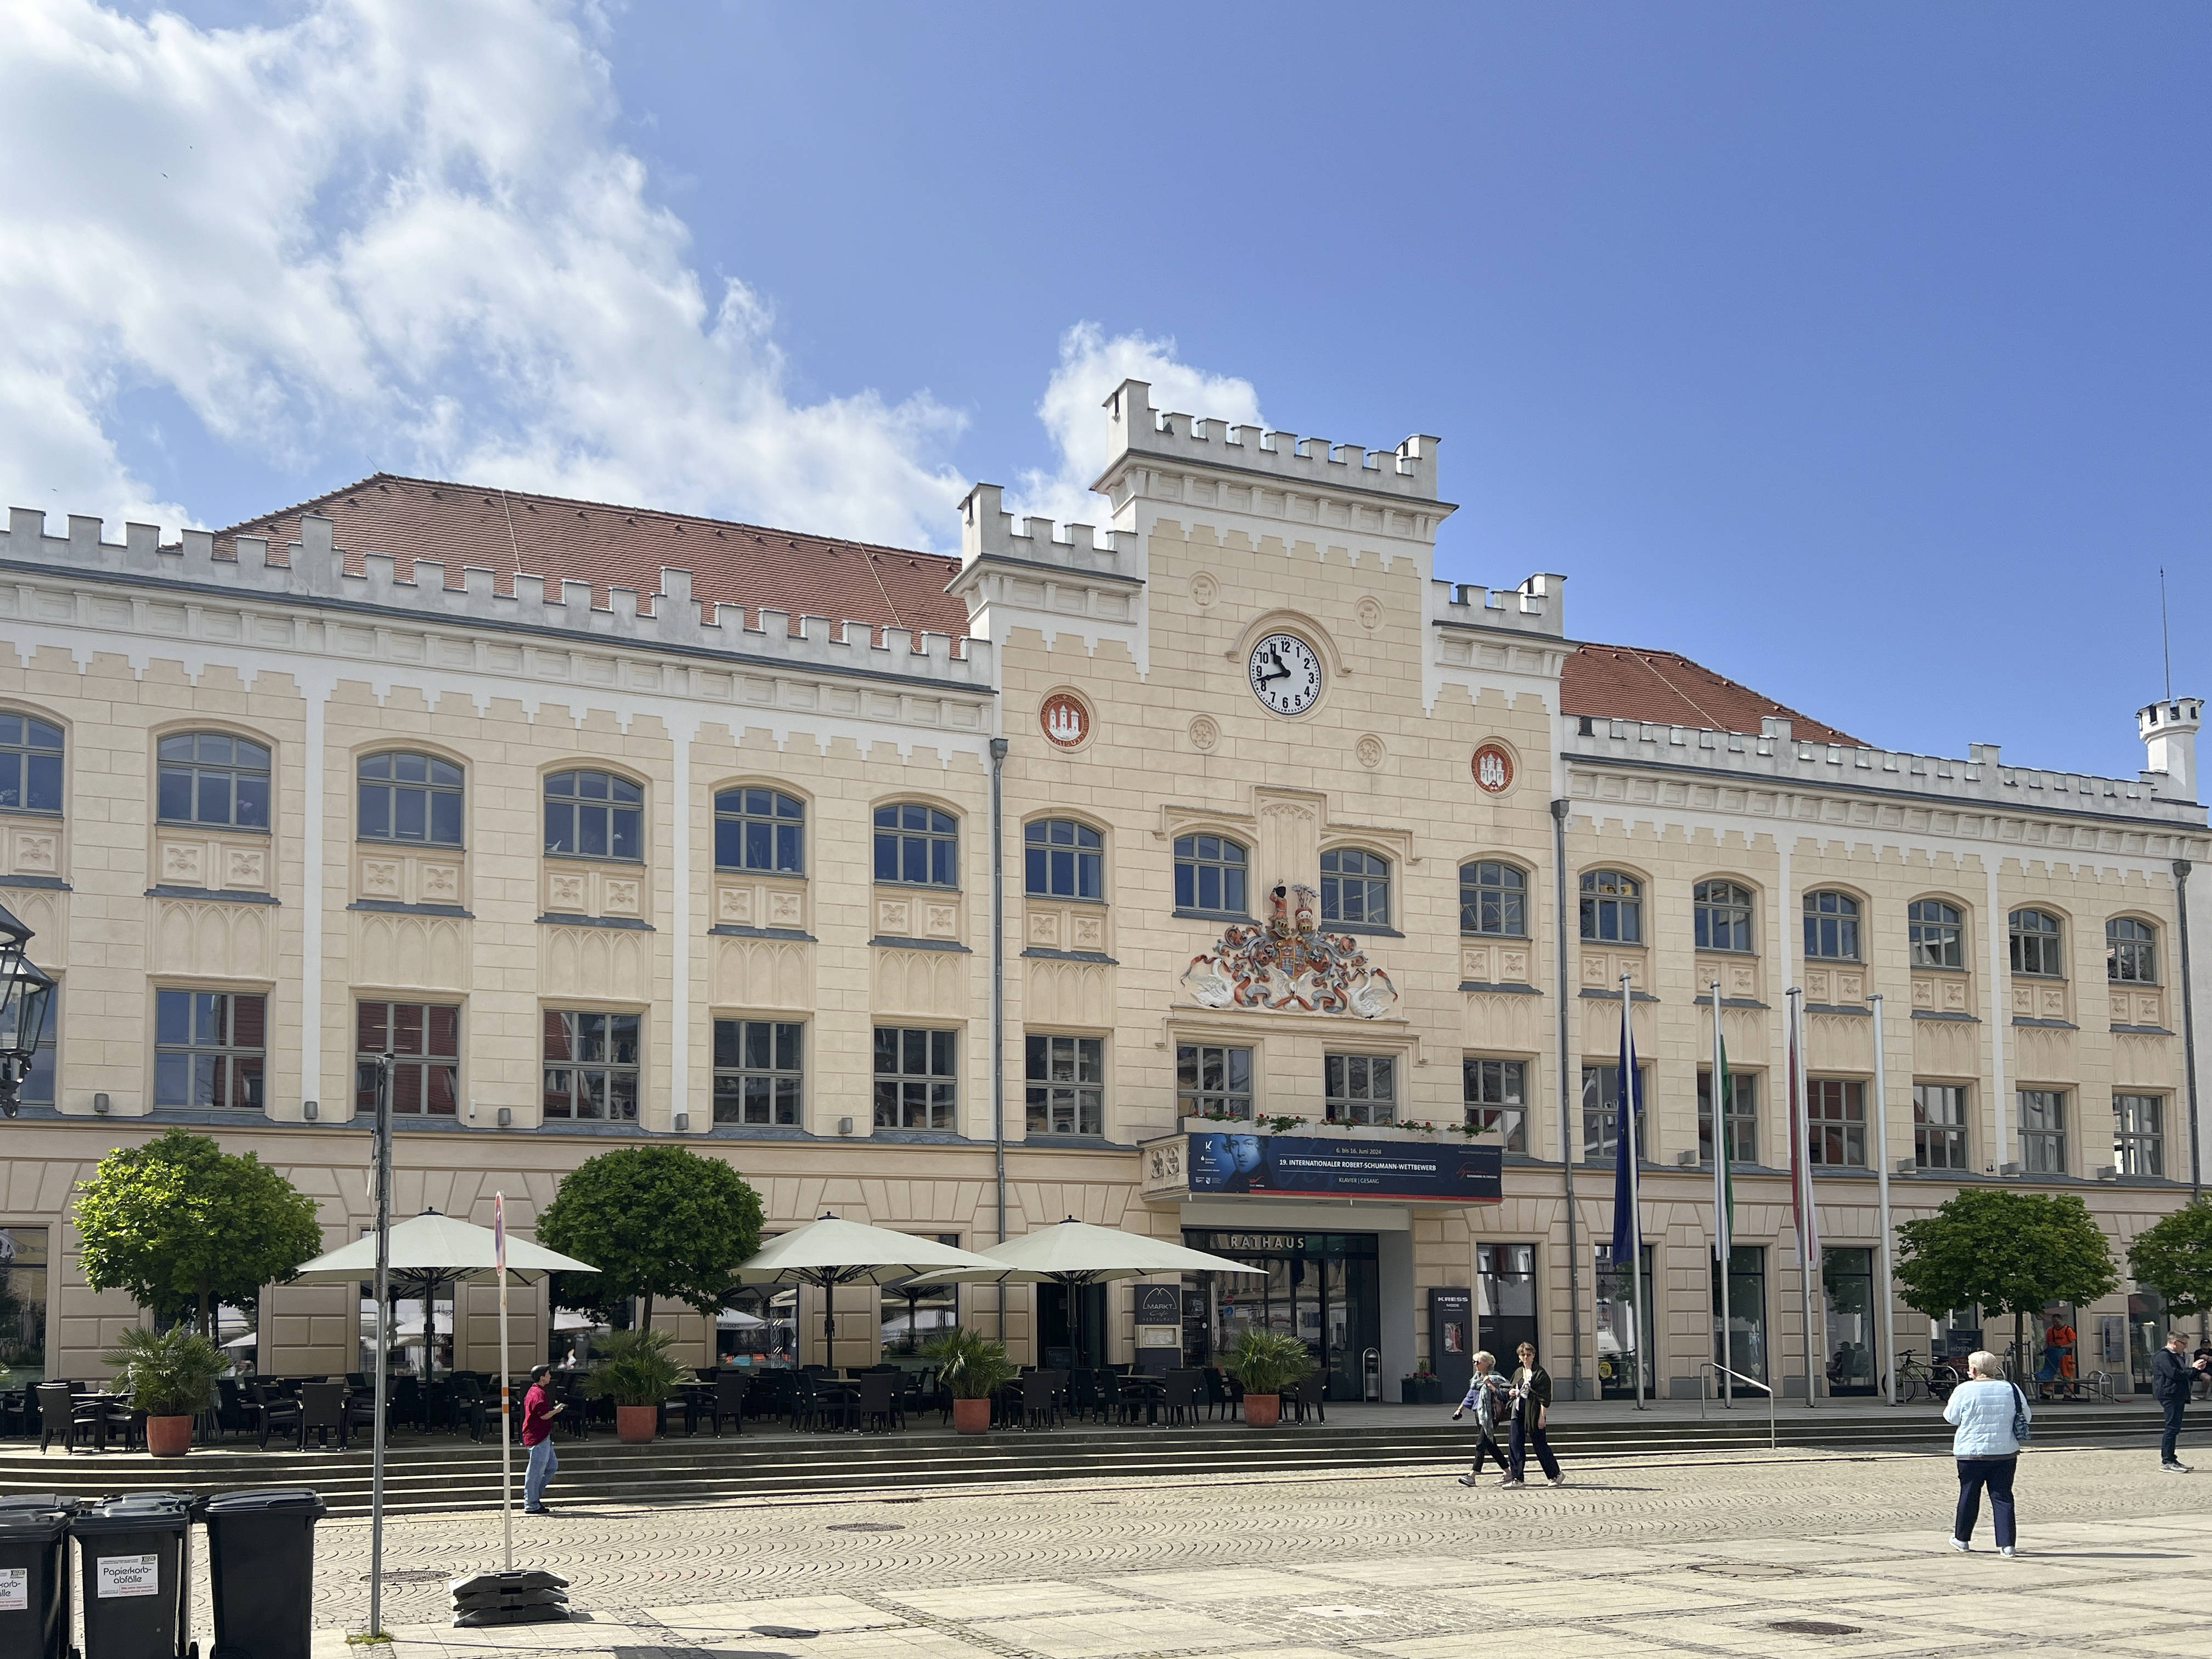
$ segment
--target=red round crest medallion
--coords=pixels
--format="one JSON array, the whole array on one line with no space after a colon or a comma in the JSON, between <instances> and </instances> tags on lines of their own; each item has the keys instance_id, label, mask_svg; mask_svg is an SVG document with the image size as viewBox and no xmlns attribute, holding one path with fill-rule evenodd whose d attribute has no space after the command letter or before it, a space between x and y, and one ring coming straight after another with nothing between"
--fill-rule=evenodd
<instances>
[{"instance_id":1,"label":"red round crest medallion","mask_svg":"<svg viewBox=\"0 0 2212 1659\"><path fill-rule=\"evenodd\" d=\"M1074 748L1085 742L1091 733L1091 713L1079 697L1062 691L1048 696L1040 707L1040 725L1046 738L1058 747Z\"/></svg>"},{"instance_id":2,"label":"red round crest medallion","mask_svg":"<svg viewBox=\"0 0 2212 1659\"><path fill-rule=\"evenodd\" d=\"M1480 790L1492 794L1503 793L1511 787L1515 775L1515 765L1511 754L1500 744L1487 741L1474 750L1471 763L1471 774Z\"/></svg>"}]
</instances>

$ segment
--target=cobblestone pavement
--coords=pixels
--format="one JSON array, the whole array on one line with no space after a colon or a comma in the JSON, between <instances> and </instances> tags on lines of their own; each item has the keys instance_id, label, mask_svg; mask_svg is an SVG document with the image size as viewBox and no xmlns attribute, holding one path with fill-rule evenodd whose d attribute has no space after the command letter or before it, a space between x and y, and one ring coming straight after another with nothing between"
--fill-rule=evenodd
<instances>
[{"instance_id":1,"label":"cobblestone pavement","mask_svg":"<svg viewBox=\"0 0 2212 1659\"><path fill-rule=\"evenodd\" d=\"M2151 1452L2033 1449L2021 1462L2022 1559L1996 1557L1984 1519L1978 1552L1962 1558L1944 1547L1955 1480L1948 1456L1733 1454L1695 1462L1588 1462L1561 1487L1467 1491L1449 1474L1351 1475L1297 1481L1072 1482L848 1499L744 1502L672 1512L593 1504L516 1521L517 1562L568 1576L579 1620L562 1626L458 1632L445 1622L447 1577L498 1565L497 1513L392 1522L383 1615L394 1649L347 1647L366 1615L367 1523L325 1522L318 1543L317 1659L388 1652L392 1659L1095 1659L1181 1654L1228 1659L1460 1659L1472 1640L1506 1639L1532 1655L1601 1642L1611 1659L1662 1655L1887 1654L1958 1645L2062 1648L2084 1656L2197 1652L2204 1642L2191 1588L2212 1569L2212 1477L2160 1476ZM759 1625L811 1629L811 1639L755 1632Z\"/></svg>"}]
</instances>

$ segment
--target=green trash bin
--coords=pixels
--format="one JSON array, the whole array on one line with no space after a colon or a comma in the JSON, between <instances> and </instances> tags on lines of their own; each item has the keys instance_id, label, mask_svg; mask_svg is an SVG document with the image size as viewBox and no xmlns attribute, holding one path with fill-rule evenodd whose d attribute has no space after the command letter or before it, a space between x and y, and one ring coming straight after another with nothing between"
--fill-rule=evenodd
<instances>
[{"instance_id":1,"label":"green trash bin","mask_svg":"<svg viewBox=\"0 0 2212 1659\"><path fill-rule=\"evenodd\" d=\"M207 1528L214 1624L213 1659L310 1659L313 1630L314 1525L327 1510L323 1500L313 1490L295 1488L229 1492L204 1499L198 1510Z\"/></svg>"},{"instance_id":2,"label":"green trash bin","mask_svg":"<svg viewBox=\"0 0 2212 1659\"><path fill-rule=\"evenodd\" d=\"M70 1525L79 1544L85 1659L187 1659L189 1601L186 1584L192 1499L179 1494L141 1493L107 1499L86 1508Z\"/></svg>"},{"instance_id":3,"label":"green trash bin","mask_svg":"<svg viewBox=\"0 0 2212 1659\"><path fill-rule=\"evenodd\" d=\"M0 1510L0 1654L13 1659L67 1659L70 1609L67 1541L71 1517L64 1510L18 1507Z\"/></svg>"}]
</instances>

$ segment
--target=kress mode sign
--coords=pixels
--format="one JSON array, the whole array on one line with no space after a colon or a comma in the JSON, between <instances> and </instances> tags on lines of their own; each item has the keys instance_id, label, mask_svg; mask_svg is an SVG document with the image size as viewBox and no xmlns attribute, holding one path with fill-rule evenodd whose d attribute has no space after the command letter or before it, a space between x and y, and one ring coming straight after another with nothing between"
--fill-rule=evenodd
<instances>
[{"instance_id":1,"label":"kress mode sign","mask_svg":"<svg viewBox=\"0 0 2212 1659\"><path fill-rule=\"evenodd\" d=\"M1291 1197L1361 1198L1467 1204L1499 1201L1502 1197L1501 1152L1495 1147L1295 1136L1194 1133L1146 1146L1145 1188L1148 1195L1173 1187L1194 1194L1247 1194Z\"/></svg>"}]
</instances>

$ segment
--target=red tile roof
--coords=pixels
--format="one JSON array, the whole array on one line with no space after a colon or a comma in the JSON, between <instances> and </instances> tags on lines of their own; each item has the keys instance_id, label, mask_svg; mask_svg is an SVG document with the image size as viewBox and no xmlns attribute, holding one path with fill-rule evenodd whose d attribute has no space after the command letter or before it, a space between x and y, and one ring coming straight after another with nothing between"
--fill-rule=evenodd
<instances>
[{"instance_id":1,"label":"red tile roof","mask_svg":"<svg viewBox=\"0 0 2212 1659\"><path fill-rule=\"evenodd\" d=\"M1790 720L1794 737L1814 742L1860 746L1859 740L1672 652L1627 646L1583 643L1566 659L1562 672L1561 703L1565 714L1757 734L1763 715Z\"/></svg>"},{"instance_id":2,"label":"red tile roof","mask_svg":"<svg viewBox=\"0 0 2212 1659\"><path fill-rule=\"evenodd\" d=\"M610 586L635 589L642 609L665 567L690 570L696 600L745 607L748 624L757 626L762 608L816 617L964 636L969 632L966 605L943 590L960 567L956 558L672 513L379 473L339 489L216 532L218 556L232 556L239 535L266 537L273 560L281 562L307 512L329 517L348 571L360 574L369 552L392 556L398 580L410 580L416 558L443 562L447 587L463 586L463 567L489 568L503 593L517 572L544 577L550 593L561 580L591 582L594 605L605 605Z\"/></svg>"}]
</instances>

